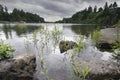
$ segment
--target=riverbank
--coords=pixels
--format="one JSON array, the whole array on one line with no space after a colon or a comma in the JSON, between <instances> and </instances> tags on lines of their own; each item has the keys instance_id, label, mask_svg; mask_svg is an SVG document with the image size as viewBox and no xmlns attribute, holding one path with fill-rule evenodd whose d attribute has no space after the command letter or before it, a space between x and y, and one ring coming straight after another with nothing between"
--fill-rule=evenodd
<instances>
[{"instance_id":1,"label":"riverbank","mask_svg":"<svg viewBox=\"0 0 120 80\"><path fill-rule=\"evenodd\" d=\"M6 60L0 62L0 79L3 80L37 80L35 73L36 73L36 57L33 55L23 55L12 59ZM120 64L116 63L118 62L108 61L102 60L94 58L84 58L82 54L81 57L76 56L73 60L78 62L79 69L80 75L82 70L83 70L83 65L84 67L84 68L88 66L88 67L92 69L91 70L87 76L86 77L87 80L108 80L113 79L111 80L116 80L120 79L120 68ZM62 69L65 65L63 66L62 64L65 62L61 63L63 62L57 62L60 63L59 69ZM54 71L58 71L60 70L55 70L58 68L54 68L56 66L53 66L54 70ZM56 77L60 72L55 72L56 73ZM49 57L47 57L47 60L52 59ZM52 62L48 61L50 62L48 63L54 63ZM54 58L56 59L55 56Z\"/></svg>"}]
</instances>

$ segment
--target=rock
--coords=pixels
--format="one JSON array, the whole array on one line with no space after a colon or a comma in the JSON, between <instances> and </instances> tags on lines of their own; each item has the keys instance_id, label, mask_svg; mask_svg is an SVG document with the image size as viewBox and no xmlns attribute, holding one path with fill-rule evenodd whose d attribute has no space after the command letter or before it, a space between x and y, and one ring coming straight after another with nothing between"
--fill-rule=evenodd
<instances>
[{"instance_id":1,"label":"rock","mask_svg":"<svg viewBox=\"0 0 120 80\"><path fill-rule=\"evenodd\" d=\"M59 46L61 54L62 53L70 49L72 49L78 46L76 42L70 41L60 41Z\"/></svg>"},{"instance_id":2,"label":"rock","mask_svg":"<svg viewBox=\"0 0 120 80\"><path fill-rule=\"evenodd\" d=\"M79 57L75 57L73 61L77 62L79 64L77 65L79 68L79 74L81 74L84 69L85 71L85 69L88 65L89 70L90 68L91 70L87 76L86 75L86 80L119 80L120 78L120 64L116 62L112 61L106 61L98 59L98 60L94 58L92 59L85 58Z\"/></svg>"},{"instance_id":3,"label":"rock","mask_svg":"<svg viewBox=\"0 0 120 80\"><path fill-rule=\"evenodd\" d=\"M112 43L102 42L100 42L96 44L96 47L103 51L111 51L112 50L112 46L114 46L114 44Z\"/></svg>"},{"instance_id":4,"label":"rock","mask_svg":"<svg viewBox=\"0 0 120 80\"><path fill-rule=\"evenodd\" d=\"M36 60L35 56L31 55L23 55L21 56L20 56L16 58L8 60L2 61L0 63L0 69L1 67L0 72L0 79L3 80L34 80L34 75L36 67Z\"/></svg>"},{"instance_id":5,"label":"rock","mask_svg":"<svg viewBox=\"0 0 120 80\"><path fill-rule=\"evenodd\" d=\"M97 40L96 44L97 42L97 46L99 49L106 50L111 50L113 45L114 45L117 39L120 40L120 29L118 28L104 28L106 29L102 29L101 32L101 37Z\"/></svg>"}]
</instances>

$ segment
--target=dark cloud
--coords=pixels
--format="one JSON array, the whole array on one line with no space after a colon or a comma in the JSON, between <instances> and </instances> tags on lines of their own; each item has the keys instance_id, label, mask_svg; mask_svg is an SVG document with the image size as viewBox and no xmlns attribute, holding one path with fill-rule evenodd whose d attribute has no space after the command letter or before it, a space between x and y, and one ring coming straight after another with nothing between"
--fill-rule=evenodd
<instances>
[{"instance_id":1,"label":"dark cloud","mask_svg":"<svg viewBox=\"0 0 120 80\"><path fill-rule=\"evenodd\" d=\"M64 17L68 17L75 13L76 12L85 8L89 6L89 5L93 6L97 5L99 8L99 6L103 6L105 3L106 2L110 3L116 1L120 6L120 0L0 0L0 4L2 4L8 7L11 12L14 8L22 9L26 11L33 12L31 13L36 13L45 18L45 20L52 21L58 20L63 18Z\"/></svg>"}]
</instances>

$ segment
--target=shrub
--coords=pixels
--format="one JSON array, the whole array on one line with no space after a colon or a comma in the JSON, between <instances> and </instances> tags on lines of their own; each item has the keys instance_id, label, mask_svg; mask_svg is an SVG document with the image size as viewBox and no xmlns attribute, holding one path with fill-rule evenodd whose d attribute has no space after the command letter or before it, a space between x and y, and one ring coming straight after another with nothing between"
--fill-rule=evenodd
<instances>
[{"instance_id":1,"label":"shrub","mask_svg":"<svg viewBox=\"0 0 120 80\"><path fill-rule=\"evenodd\" d=\"M0 60L7 59L11 57L13 52L15 51L11 45L5 44L4 43L1 39L0 44Z\"/></svg>"}]
</instances>

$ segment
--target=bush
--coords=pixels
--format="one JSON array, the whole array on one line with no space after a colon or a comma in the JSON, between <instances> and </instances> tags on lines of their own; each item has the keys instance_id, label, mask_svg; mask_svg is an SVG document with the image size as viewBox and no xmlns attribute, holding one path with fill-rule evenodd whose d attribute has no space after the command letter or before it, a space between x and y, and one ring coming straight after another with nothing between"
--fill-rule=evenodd
<instances>
[{"instance_id":1,"label":"bush","mask_svg":"<svg viewBox=\"0 0 120 80\"><path fill-rule=\"evenodd\" d=\"M0 41L0 60L7 59L11 57L13 52L15 51L11 45L6 44L5 45L3 41Z\"/></svg>"}]
</instances>

